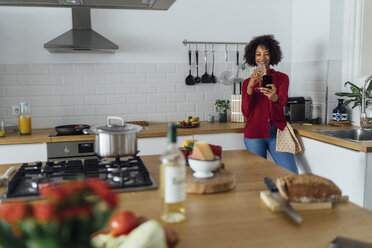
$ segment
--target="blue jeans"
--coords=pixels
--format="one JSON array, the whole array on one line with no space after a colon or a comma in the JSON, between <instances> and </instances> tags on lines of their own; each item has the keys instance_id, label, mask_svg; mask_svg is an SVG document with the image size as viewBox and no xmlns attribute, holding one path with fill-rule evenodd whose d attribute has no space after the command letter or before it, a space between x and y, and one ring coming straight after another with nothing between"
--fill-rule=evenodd
<instances>
[{"instance_id":1,"label":"blue jeans","mask_svg":"<svg viewBox=\"0 0 372 248\"><path fill-rule=\"evenodd\" d=\"M293 154L285 152L276 152L276 139L277 129L274 125L270 125L270 138L252 139L244 138L244 142L247 150L260 156L266 159L267 157L267 149L269 151L276 164L277 164L297 174L298 174L298 171L295 159Z\"/></svg>"}]
</instances>

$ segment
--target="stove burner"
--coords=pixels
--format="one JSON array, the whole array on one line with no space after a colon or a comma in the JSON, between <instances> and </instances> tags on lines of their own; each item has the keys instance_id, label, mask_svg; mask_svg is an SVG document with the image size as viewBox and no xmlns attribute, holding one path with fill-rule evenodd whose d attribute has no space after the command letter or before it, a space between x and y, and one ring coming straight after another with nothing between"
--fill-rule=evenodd
<instances>
[{"instance_id":1,"label":"stove burner","mask_svg":"<svg viewBox=\"0 0 372 248\"><path fill-rule=\"evenodd\" d=\"M151 189L155 189L157 187L142 161L139 157L135 156L122 160L111 161L94 159L57 161L49 161L46 163L37 162L30 164L24 163L18 170L12 179L8 182L8 186L2 198L29 197L38 197L38 191L42 184L47 183L60 183L68 180L80 178L99 178L107 182L111 188L120 191L133 191Z\"/></svg>"},{"instance_id":2,"label":"stove burner","mask_svg":"<svg viewBox=\"0 0 372 248\"><path fill-rule=\"evenodd\" d=\"M40 189L42 184L48 183L52 180L49 178L45 177L41 177L32 181L31 182L31 187L35 189Z\"/></svg>"}]
</instances>

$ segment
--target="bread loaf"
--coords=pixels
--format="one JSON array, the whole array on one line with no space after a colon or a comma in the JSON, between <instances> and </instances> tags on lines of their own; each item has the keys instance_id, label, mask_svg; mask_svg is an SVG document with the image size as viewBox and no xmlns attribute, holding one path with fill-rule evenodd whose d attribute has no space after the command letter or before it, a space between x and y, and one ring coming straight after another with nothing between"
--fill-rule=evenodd
<instances>
[{"instance_id":1,"label":"bread loaf","mask_svg":"<svg viewBox=\"0 0 372 248\"><path fill-rule=\"evenodd\" d=\"M316 175L310 174L303 174L299 175L289 175L277 178L276 184L281 195L286 199L290 201L303 202L301 203L312 202L319 202L336 200L341 197L341 191L332 181L322 177Z\"/></svg>"}]
</instances>

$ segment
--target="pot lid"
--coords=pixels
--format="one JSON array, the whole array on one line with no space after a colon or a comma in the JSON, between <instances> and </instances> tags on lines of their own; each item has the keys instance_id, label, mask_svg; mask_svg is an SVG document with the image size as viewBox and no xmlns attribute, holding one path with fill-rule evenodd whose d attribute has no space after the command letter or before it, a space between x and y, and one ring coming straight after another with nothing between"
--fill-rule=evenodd
<instances>
[{"instance_id":1,"label":"pot lid","mask_svg":"<svg viewBox=\"0 0 372 248\"><path fill-rule=\"evenodd\" d=\"M107 117L107 126L93 127L91 129L92 132L97 134L101 133L114 134L131 133L135 133L139 132L142 128L141 126L133 124L125 124L123 118L119 117ZM113 119L119 120L122 122L120 123L111 123L111 120L115 120Z\"/></svg>"}]
</instances>

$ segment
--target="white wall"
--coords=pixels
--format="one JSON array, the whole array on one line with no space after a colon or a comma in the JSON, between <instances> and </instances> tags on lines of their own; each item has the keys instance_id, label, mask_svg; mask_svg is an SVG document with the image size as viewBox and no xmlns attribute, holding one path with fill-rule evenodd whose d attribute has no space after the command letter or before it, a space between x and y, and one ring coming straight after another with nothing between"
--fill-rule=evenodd
<instances>
[{"instance_id":1,"label":"white wall","mask_svg":"<svg viewBox=\"0 0 372 248\"><path fill-rule=\"evenodd\" d=\"M293 25L292 34L292 45L291 77L290 96L303 96L308 99L311 99L313 103L321 105L321 118L322 122L329 121L332 117L332 110L337 106L337 100L334 93L341 91L341 71L342 65L343 43L342 39L343 35L343 13L344 5L343 1L337 0L330 0L326 1L322 0L309 1L303 0L293 1L293 14L292 21ZM327 117L325 117L326 97L326 90L328 84L328 96Z\"/></svg>"},{"instance_id":2,"label":"white wall","mask_svg":"<svg viewBox=\"0 0 372 248\"><path fill-rule=\"evenodd\" d=\"M63 33L71 28L71 9L59 8L44 8L0 7L0 64L43 63L133 63L186 62L186 48L182 43L183 39L206 41L228 41L247 42L254 36L267 33L272 33L281 41L286 61L291 59L291 40L292 0L286 0L277 1L273 0L259 1L255 0L177 0L168 11L93 9L91 15L93 29L120 46L119 53L113 55L81 54L51 54L43 48L43 44ZM216 47L217 53L217 61L225 59L223 55L224 46ZM235 50L237 46L233 46L228 49Z\"/></svg>"},{"instance_id":3,"label":"white wall","mask_svg":"<svg viewBox=\"0 0 372 248\"><path fill-rule=\"evenodd\" d=\"M57 8L48 8L0 7L0 118L14 120L10 106L24 100L29 101L32 107L34 127L49 127L58 124L75 122L102 123L108 114L113 114L123 116L130 120L167 121L175 121L190 115L198 115L204 120L208 114L216 114L212 103L219 98L230 98L233 86L225 86L220 83L209 85L185 86L184 79L188 75L187 56L187 47L182 44L183 40L248 42L253 36L271 33L280 41L284 57L277 69L286 73L291 77L290 96L304 96L324 104L324 84L326 76L327 60L331 59L332 80L336 81L340 67L340 62L337 56L340 45L339 33L343 25L337 22L343 11L342 7L332 8L337 3L343 5L341 1L329 0L316 0L311 2L304 0L268 0L264 1L252 0L177 0L173 6L167 11L114 10L98 9L92 10L92 28L121 47L116 54L52 54L43 48L43 44L63 33L71 28L71 9ZM217 77L225 70L231 70L235 73L235 45L228 47L230 57L227 64L224 59L224 46L216 46L216 64L215 73ZM204 73L203 57L201 57L199 75ZM239 75L245 78L250 74L247 69ZM195 75L195 59L193 55L193 74ZM239 46L241 57L243 52L243 46ZM210 73L211 67L209 62L208 67Z\"/></svg>"},{"instance_id":4,"label":"white wall","mask_svg":"<svg viewBox=\"0 0 372 248\"><path fill-rule=\"evenodd\" d=\"M269 33L273 33L281 43L285 59L278 68L287 73L291 70L287 62L291 57L291 36L292 0L279 1L234 0L230 1L218 0L177 0L173 6L167 11L111 10L92 10L92 28L119 45L119 51L114 54L52 54L43 48L43 44L71 28L71 14L69 9L58 8L40 8L0 7L0 118L15 121L15 117L11 115L11 106L21 101L29 101L32 108L33 127L49 127L61 124L84 122L91 124L102 124L107 115L116 115L123 116L128 120L169 121L181 120L189 115L199 115L203 121L208 114L215 114L213 103L218 98L229 98L232 93L232 86L225 86L221 84L209 85L185 86L184 79L188 73L187 58L187 47L182 44L183 39L202 41L226 41L247 42L254 36ZM216 46L216 64L215 73L217 77L225 70L232 70L235 74L235 44L228 47L230 57L228 64L224 61L224 46ZM204 73L203 57L201 55L199 75ZM240 76L246 78L249 72L243 71ZM241 58L244 46L240 46ZM209 73L211 69L210 62L208 66ZM195 76L195 66L192 72Z\"/></svg>"}]
</instances>

